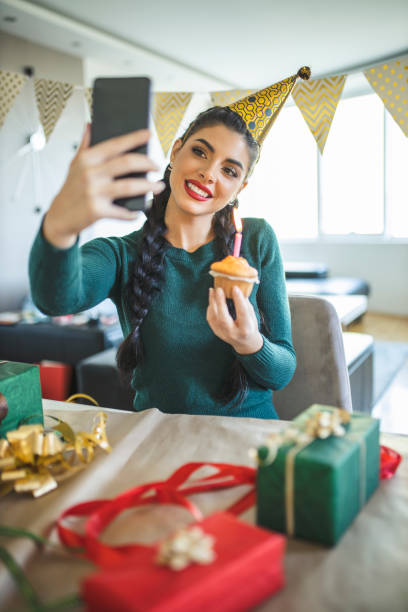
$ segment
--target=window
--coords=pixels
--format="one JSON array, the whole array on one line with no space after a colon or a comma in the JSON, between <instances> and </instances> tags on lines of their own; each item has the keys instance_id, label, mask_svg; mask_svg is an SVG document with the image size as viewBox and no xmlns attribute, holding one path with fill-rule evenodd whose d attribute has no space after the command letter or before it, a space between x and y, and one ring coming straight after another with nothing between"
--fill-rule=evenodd
<instances>
[{"instance_id":1,"label":"window","mask_svg":"<svg viewBox=\"0 0 408 612\"><path fill-rule=\"evenodd\" d=\"M408 163L408 140L375 93L364 94L340 100L322 157L318 151L314 138L296 106L284 107L264 144L261 157L248 186L240 195L241 215L266 217L281 239L309 239L328 236L375 236L382 239L408 238L407 191L405 186Z\"/></svg>"},{"instance_id":2,"label":"window","mask_svg":"<svg viewBox=\"0 0 408 612\"><path fill-rule=\"evenodd\" d=\"M264 217L272 226L280 238L296 238L300 236L310 238L317 237L318 230L316 152L316 144L297 107L293 106L283 110L278 116L263 146L261 157L247 186L240 194L240 215L245 216L255 216Z\"/></svg>"},{"instance_id":3,"label":"window","mask_svg":"<svg viewBox=\"0 0 408 612\"><path fill-rule=\"evenodd\" d=\"M321 230L323 234L381 234L384 230L384 181L383 177L384 159L384 146L383 142L384 126L384 107L379 97L375 94L340 100L331 128L323 155L320 160L321 210Z\"/></svg>"},{"instance_id":4,"label":"window","mask_svg":"<svg viewBox=\"0 0 408 612\"><path fill-rule=\"evenodd\" d=\"M408 208L407 180L408 158L408 139L404 134L397 124L388 113L385 113L385 149L386 153L385 176L386 220L388 232L392 237L408 237L408 216L407 212Z\"/></svg>"}]
</instances>

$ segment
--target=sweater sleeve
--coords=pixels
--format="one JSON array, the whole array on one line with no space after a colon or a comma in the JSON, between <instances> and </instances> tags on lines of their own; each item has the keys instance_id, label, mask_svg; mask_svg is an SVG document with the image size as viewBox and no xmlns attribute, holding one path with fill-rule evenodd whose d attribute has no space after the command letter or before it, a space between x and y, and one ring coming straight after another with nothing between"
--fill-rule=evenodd
<instances>
[{"instance_id":1,"label":"sweater sleeve","mask_svg":"<svg viewBox=\"0 0 408 612\"><path fill-rule=\"evenodd\" d=\"M264 317L264 323L260 326L264 341L262 348L254 354L244 355L236 354L239 360L251 378L260 385L275 390L282 388L288 384L296 370L296 356L292 343L290 311L288 302L283 264L277 239L273 230L266 221L260 220L258 230L252 234L249 241L248 248L260 262L260 283L257 296L257 304ZM256 257L254 250L258 251Z\"/></svg>"},{"instance_id":2,"label":"sweater sleeve","mask_svg":"<svg viewBox=\"0 0 408 612\"><path fill-rule=\"evenodd\" d=\"M41 226L31 249L29 261L29 275L32 298L37 307L46 314L53 316L76 313L91 308L109 297L115 283L120 265L119 258L112 239L97 238L79 247L77 242L71 247L67 249L57 248L47 241L42 232Z\"/></svg>"}]
</instances>

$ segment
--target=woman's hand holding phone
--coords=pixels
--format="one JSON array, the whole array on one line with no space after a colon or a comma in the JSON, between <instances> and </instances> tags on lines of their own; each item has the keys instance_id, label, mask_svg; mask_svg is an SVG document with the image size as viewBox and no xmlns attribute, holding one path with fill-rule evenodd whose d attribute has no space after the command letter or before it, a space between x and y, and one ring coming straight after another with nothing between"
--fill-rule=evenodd
<instances>
[{"instance_id":1,"label":"woman's hand holding phone","mask_svg":"<svg viewBox=\"0 0 408 612\"><path fill-rule=\"evenodd\" d=\"M132 211L112 203L114 199L145 194L151 191L155 194L160 193L164 188L164 182L152 182L143 178L116 178L126 174L159 170L154 163L146 155L128 152L148 142L150 134L148 130L141 130L107 140L90 147L90 123L86 128L79 148L70 165L68 175L62 188L53 201L44 219L43 230L45 238L55 246L61 248L69 248L74 244L79 233L99 219L106 218L133 220L138 217L140 211Z\"/></svg>"}]
</instances>

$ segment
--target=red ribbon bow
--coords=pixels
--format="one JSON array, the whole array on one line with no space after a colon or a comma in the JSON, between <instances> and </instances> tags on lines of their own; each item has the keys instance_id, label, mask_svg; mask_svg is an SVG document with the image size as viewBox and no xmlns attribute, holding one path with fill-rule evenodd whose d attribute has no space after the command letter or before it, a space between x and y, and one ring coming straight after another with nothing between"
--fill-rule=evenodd
<instances>
[{"instance_id":1,"label":"red ribbon bow","mask_svg":"<svg viewBox=\"0 0 408 612\"><path fill-rule=\"evenodd\" d=\"M102 543L99 539L99 535L114 518L124 510L131 507L155 503L165 504L170 503L183 506L190 511L196 520L202 520L202 515L199 509L184 496L191 494L234 487L245 484L253 485L250 491L226 510L232 514L240 514L253 505L255 501L255 468L218 463L193 462L183 465L166 480L150 483L133 488L109 500L97 500L74 505L63 512L57 520L57 529L61 542L68 547L85 548L85 556L101 566L107 567L115 565L120 562L143 549L151 549L151 546L136 545L110 546ZM84 536L63 525L64 519L71 516L81 517L88 516ZM204 466L216 467L217 472L209 476L189 481L189 477L198 469Z\"/></svg>"},{"instance_id":2,"label":"red ribbon bow","mask_svg":"<svg viewBox=\"0 0 408 612\"><path fill-rule=\"evenodd\" d=\"M395 473L403 457L396 451L388 447L381 445L380 450L380 479L388 479L392 477Z\"/></svg>"}]
</instances>

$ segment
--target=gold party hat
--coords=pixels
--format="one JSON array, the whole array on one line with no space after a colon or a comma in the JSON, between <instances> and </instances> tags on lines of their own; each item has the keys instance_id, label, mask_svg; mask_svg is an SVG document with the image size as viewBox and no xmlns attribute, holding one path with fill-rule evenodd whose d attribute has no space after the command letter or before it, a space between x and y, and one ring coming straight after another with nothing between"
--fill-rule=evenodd
<instances>
[{"instance_id":1,"label":"gold party hat","mask_svg":"<svg viewBox=\"0 0 408 612\"><path fill-rule=\"evenodd\" d=\"M311 75L311 71L309 67L302 67L296 74L261 90L233 103L227 106L245 121L248 130L261 147L265 138L299 77L307 81Z\"/></svg>"}]
</instances>

